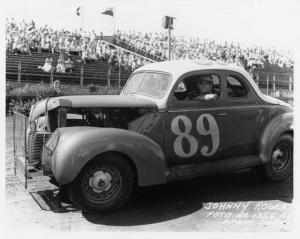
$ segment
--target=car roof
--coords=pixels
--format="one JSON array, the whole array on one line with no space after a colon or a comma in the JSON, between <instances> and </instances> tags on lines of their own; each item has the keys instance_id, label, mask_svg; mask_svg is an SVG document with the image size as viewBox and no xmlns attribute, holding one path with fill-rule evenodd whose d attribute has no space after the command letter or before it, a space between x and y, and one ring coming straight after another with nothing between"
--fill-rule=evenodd
<instances>
[{"instance_id":1,"label":"car roof","mask_svg":"<svg viewBox=\"0 0 300 239\"><path fill-rule=\"evenodd\" d=\"M183 75L190 72L194 72L204 70L218 70L231 71L239 73L245 77L248 81L256 93L260 98L263 98L262 94L252 78L248 72L241 67L234 64L227 63L218 61L214 61L206 60L207 61L199 60L173 60L169 61L165 61L148 64L141 67L135 70L133 74L140 72L145 72L150 71L166 73L172 75L172 81L168 90L164 98L157 100L158 102L159 108L165 108L166 106L168 95L170 94L171 90L178 79Z\"/></svg>"},{"instance_id":2,"label":"car roof","mask_svg":"<svg viewBox=\"0 0 300 239\"><path fill-rule=\"evenodd\" d=\"M213 61L205 60L207 61L195 60L172 60L170 61L157 62L155 63L145 65L137 69L135 72L144 71L158 71L167 73L171 74L175 77L179 77L179 76L192 71L203 70L228 70L237 72L247 76L249 76L249 75L243 68L238 66L234 64L226 63L218 61Z\"/></svg>"}]
</instances>

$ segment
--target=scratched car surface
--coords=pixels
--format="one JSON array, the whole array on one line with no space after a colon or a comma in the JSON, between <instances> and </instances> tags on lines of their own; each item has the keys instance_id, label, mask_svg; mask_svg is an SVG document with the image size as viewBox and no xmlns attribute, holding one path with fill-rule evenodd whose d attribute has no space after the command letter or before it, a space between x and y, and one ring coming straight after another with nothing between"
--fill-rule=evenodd
<instances>
[{"instance_id":1,"label":"scratched car surface","mask_svg":"<svg viewBox=\"0 0 300 239\"><path fill-rule=\"evenodd\" d=\"M238 67L226 64L184 60L186 61L168 61L146 65L136 70L131 76L120 95L94 96L63 96L42 100L32 107L29 119L30 125L27 135L29 162L37 168L42 168L44 174L52 177L57 184L66 189L71 200L80 208L86 210L111 211L120 207L129 197L134 187L162 184L178 180L244 168L252 168L269 179L275 181L284 180L292 174L293 164L293 112L289 105L277 99L262 94L248 73ZM201 76L209 79L209 93L214 97L189 97L197 89Z\"/></svg>"}]
</instances>

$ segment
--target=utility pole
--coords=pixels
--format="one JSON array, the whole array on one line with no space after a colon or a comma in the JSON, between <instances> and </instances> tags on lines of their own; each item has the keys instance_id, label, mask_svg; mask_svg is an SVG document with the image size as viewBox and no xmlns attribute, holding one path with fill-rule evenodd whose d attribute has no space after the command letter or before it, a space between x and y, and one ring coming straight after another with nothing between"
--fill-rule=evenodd
<instances>
[{"instance_id":1,"label":"utility pole","mask_svg":"<svg viewBox=\"0 0 300 239\"><path fill-rule=\"evenodd\" d=\"M115 31L116 23L116 12L114 7L113 9L113 35L117 34L116 33Z\"/></svg>"},{"instance_id":2,"label":"utility pole","mask_svg":"<svg viewBox=\"0 0 300 239\"><path fill-rule=\"evenodd\" d=\"M172 49L171 42L171 30L175 29L173 27L173 19L175 19L174 17L166 16L163 17L163 22L162 24L164 29L168 29L168 60L171 60L171 47Z\"/></svg>"},{"instance_id":3,"label":"utility pole","mask_svg":"<svg viewBox=\"0 0 300 239\"><path fill-rule=\"evenodd\" d=\"M171 29L169 26L168 31L168 60L172 59L171 58Z\"/></svg>"}]
</instances>

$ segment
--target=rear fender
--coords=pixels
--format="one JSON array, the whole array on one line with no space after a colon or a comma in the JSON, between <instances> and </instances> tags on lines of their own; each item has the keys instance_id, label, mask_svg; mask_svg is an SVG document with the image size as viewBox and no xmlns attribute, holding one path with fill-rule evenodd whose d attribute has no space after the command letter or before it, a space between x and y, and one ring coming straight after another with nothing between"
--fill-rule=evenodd
<instances>
[{"instance_id":1,"label":"rear fender","mask_svg":"<svg viewBox=\"0 0 300 239\"><path fill-rule=\"evenodd\" d=\"M60 140L59 141L53 153L51 166L54 176L59 184L64 185L73 181L81 170L89 161L98 157L101 158L101 154L108 152L118 152L124 154L130 158L134 164L137 172L138 181L138 185L143 186L166 183L169 170L165 162L165 158L162 150L160 146L149 138L141 134L131 131L121 129L109 128L79 127L60 128Z\"/></svg>"},{"instance_id":2,"label":"rear fender","mask_svg":"<svg viewBox=\"0 0 300 239\"><path fill-rule=\"evenodd\" d=\"M270 121L266 127L261 135L259 142L259 155L263 162L264 163L270 162L271 158L270 156L273 148L279 136L285 133L289 132L293 132L293 113L285 113L277 116Z\"/></svg>"}]
</instances>

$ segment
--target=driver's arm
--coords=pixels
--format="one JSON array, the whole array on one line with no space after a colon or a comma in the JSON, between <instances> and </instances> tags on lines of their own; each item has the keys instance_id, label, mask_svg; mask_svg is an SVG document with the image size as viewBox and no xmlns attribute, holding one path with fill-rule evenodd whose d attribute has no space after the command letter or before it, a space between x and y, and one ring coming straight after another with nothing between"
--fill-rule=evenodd
<instances>
[{"instance_id":1,"label":"driver's arm","mask_svg":"<svg viewBox=\"0 0 300 239\"><path fill-rule=\"evenodd\" d=\"M204 95L204 100L213 100L217 99L217 94L208 94Z\"/></svg>"},{"instance_id":2,"label":"driver's arm","mask_svg":"<svg viewBox=\"0 0 300 239\"><path fill-rule=\"evenodd\" d=\"M206 95L195 97L194 100L198 100L205 101L213 100L217 99L217 95L215 94L206 94Z\"/></svg>"}]
</instances>

